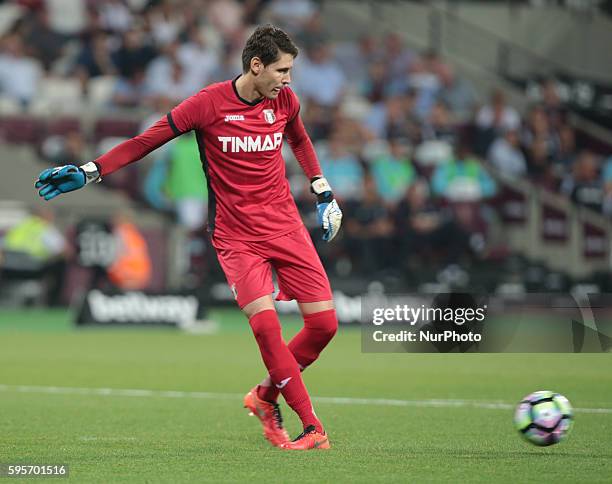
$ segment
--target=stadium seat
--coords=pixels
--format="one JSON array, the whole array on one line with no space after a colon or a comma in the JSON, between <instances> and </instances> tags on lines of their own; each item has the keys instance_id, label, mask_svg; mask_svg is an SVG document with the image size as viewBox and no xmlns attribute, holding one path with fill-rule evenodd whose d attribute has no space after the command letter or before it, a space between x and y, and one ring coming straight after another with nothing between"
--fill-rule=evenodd
<instances>
[{"instance_id":1,"label":"stadium seat","mask_svg":"<svg viewBox=\"0 0 612 484\"><path fill-rule=\"evenodd\" d=\"M0 95L0 111L3 115L7 115L18 114L22 109L18 102L14 99L8 96Z\"/></svg>"},{"instance_id":2,"label":"stadium seat","mask_svg":"<svg viewBox=\"0 0 612 484\"><path fill-rule=\"evenodd\" d=\"M81 132L81 123L78 117L67 116L66 117L54 118L49 119L46 126L46 136L59 135L65 135L72 132Z\"/></svg>"},{"instance_id":3,"label":"stadium seat","mask_svg":"<svg viewBox=\"0 0 612 484\"><path fill-rule=\"evenodd\" d=\"M81 86L79 80L72 78L67 79L55 77L46 77L41 80L39 88L39 93L33 101L30 107L30 112L40 114L73 113L78 113L82 108Z\"/></svg>"},{"instance_id":4,"label":"stadium seat","mask_svg":"<svg viewBox=\"0 0 612 484\"><path fill-rule=\"evenodd\" d=\"M41 119L26 115L15 115L13 116L4 116L0 117L0 139L4 139L7 143L21 144L25 143L38 145L44 133L44 125Z\"/></svg>"},{"instance_id":5,"label":"stadium seat","mask_svg":"<svg viewBox=\"0 0 612 484\"><path fill-rule=\"evenodd\" d=\"M93 140L96 144L105 138L116 137L130 138L138 134L139 122L134 120L113 118L103 118L98 120L95 124L93 132Z\"/></svg>"},{"instance_id":6,"label":"stadium seat","mask_svg":"<svg viewBox=\"0 0 612 484\"><path fill-rule=\"evenodd\" d=\"M115 84L117 82L115 77L111 76L102 76L93 78L88 81L88 99L90 104L94 107L101 107L105 106L110 102Z\"/></svg>"}]
</instances>

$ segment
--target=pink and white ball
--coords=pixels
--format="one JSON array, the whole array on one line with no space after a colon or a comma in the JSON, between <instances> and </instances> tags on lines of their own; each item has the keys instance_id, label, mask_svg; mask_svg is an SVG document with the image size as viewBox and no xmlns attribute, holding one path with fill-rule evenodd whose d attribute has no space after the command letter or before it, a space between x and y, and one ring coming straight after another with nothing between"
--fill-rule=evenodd
<instances>
[{"instance_id":1,"label":"pink and white ball","mask_svg":"<svg viewBox=\"0 0 612 484\"><path fill-rule=\"evenodd\" d=\"M517 429L526 440L538 446L548 446L558 443L566 437L573 423L573 411L568 399L562 395L551 391L538 391L526 396L517 406L514 417L514 422Z\"/></svg>"}]
</instances>

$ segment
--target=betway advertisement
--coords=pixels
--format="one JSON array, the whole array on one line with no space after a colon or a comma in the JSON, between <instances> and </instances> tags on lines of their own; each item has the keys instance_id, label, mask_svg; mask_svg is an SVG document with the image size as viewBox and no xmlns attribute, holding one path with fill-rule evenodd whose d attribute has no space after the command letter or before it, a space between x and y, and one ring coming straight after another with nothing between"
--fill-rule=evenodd
<instances>
[{"instance_id":1,"label":"betway advertisement","mask_svg":"<svg viewBox=\"0 0 612 484\"><path fill-rule=\"evenodd\" d=\"M76 321L77 325L115 325L127 326L131 325L150 326L186 327L203 318L204 307L196 296L191 294L177 294L138 292L110 293L95 289L88 292L82 302Z\"/></svg>"}]
</instances>

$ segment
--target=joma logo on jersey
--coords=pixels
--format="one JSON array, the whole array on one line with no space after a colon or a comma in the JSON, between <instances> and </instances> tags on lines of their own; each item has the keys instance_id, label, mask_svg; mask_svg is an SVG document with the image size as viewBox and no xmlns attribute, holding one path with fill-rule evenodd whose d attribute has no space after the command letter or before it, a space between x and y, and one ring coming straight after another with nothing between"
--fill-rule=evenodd
<instances>
[{"instance_id":1,"label":"joma logo on jersey","mask_svg":"<svg viewBox=\"0 0 612 484\"><path fill-rule=\"evenodd\" d=\"M225 118L225 122L239 121L243 121L245 120L244 115L226 115Z\"/></svg>"},{"instance_id":2,"label":"joma logo on jersey","mask_svg":"<svg viewBox=\"0 0 612 484\"><path fill-rule=\"evenodd\" d=\"M279 149L282 143L283 133L274 133L273 135L259 136L232 137L226 136L219 136L218 139L222 144L222 151L235 153L242 152L250 152L273 151Z\"/></svg>"}]
</instances>

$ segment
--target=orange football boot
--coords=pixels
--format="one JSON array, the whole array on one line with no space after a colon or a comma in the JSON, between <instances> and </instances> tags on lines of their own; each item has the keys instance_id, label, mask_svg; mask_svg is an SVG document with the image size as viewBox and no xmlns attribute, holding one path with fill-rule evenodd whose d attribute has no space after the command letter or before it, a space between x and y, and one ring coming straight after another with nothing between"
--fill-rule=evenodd
<instances>
[{"instance_id":1,"label":"orange football boot","mask_svg":"<svg viewBox=\"0 0 612 484\"><path fill-rule=\"evenodd\" d=\"M326 433L320 433L316 431L315 427L312 425L303 430L305 431L292 441L281 444L281 449L292 450L300 450L323 449L330 449L330 443Z\"/></svg>"},{"instance_id":2,"label":"orange football boot","mask_svg":"<svg viewBox=\"0 0 612 484\"><path fill-rule=\"evenodd\" d=\"M258 397L257 392L257 386L248 392L244 398L244 407L250 411L249 415L254 415L258 417L262 424L264 437L273 445L280 448L284 443L289 442L289 437L283 426L283 422L278 404L265 401Z\"/></svg>"}]
</instances>

